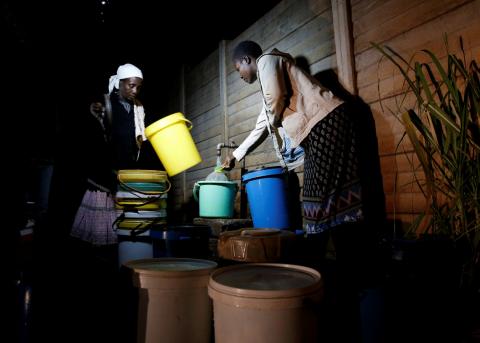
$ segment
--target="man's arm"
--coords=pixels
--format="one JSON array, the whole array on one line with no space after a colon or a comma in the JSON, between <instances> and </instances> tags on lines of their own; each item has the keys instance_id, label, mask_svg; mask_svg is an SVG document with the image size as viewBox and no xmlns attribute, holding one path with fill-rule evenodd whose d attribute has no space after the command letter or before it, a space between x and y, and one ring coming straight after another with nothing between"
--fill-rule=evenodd
<instances>
[{"instance_id":1,"label":"man's arm","mask_svg":"<svg viewBox=\"0 0 480 343\"><path fill-rule=\"evenodd\" d=\"M265 105L265 109L270 121L273 126L278 127L282 119L284 110L288 102L288 94L285 79L285 73L283 59L277 56L264 56L258 60L258 76Z\"/></svg>"},{"instance_id":2,"label":"man's arm","mask_svg":"<svg viewBox=\"0 0 480 343\"><path fill-rule=\"evenodd\" d=\"M237 149L233 151L232 155L238 161L242 160L248 152L250 152L251 148L255 145L255 146L261 143L266 138L268 134L266 117L265 112L265 108L263 108L257 119L256 125L255 127Z\"/></svg>"}]
</instances>

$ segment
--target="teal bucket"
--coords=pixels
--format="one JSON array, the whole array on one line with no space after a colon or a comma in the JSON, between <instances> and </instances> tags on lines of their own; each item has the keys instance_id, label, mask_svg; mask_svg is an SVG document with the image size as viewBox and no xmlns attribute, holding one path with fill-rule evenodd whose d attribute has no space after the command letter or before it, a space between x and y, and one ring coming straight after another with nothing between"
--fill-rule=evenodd
<instances>
[{"instance_id":1,"label":"teal bucket","mask_svg":"<svg viewBox=\"0 0 480 343\"><path fill-rule=\"evenodd\" d=\"M233 218L235 197L238 187L237 183L233 181L199 181L195 183L193 190L194 199L199 202L199 213L200 217L223 218Z\"/></svg>"}]
</instances>

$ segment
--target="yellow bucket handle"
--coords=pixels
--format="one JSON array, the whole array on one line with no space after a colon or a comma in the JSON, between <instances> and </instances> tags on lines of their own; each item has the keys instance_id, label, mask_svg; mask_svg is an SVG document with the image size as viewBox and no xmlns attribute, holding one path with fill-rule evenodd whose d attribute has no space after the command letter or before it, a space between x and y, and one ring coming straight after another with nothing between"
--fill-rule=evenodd
<instances>
[{"instance_id":1,"label":"yellow bucket handle","mask_svg":"<svg viewBox=\"0 0 480 343\"><path fill-rule=\"evenodd\" d=\"M186 122L186 124L190 124L190 126L186 125L189 131L190 130L193 128L193 123L189 120L183 117L177 119L182 120Z\"/></svg>"}]
</instances>

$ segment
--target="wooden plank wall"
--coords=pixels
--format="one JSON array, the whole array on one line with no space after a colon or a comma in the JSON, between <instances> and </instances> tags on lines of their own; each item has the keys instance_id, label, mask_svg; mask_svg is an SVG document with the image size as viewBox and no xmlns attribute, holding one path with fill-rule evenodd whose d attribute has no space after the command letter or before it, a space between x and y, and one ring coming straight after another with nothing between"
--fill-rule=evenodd
<instances>
[{"instance_id":1,"label":"wooden plank wall","mask_svg":"<svg viewBox=\"0 0 480 343\"><path fill-rule=\"evenodd\" d=\"M396 147L403 133L403 129L394 115L401 112L403 107L398 105L402 89L402 78L392 64L380 58L380 54L372 48L370 42L388 45L408 59L414 52L423 49L429 49L443 57L445 53L442 34L448 34L451 52L459 52L458 38L462 35L468 55L479 60L480 54L480 0L351 0L351 7L355 61L359 94L372 108L376 124L387 207L389 217L410 223L416 214L424 211L424 199L413 181L413 175L411 161L414 157L408 144L403 144L398 151ZM408 97L405 106L413 100Z\"/></svg>"},{"instance_id":2,"label":"wooden plank wall","mask_svg":"<svg viewBox=\"0 0 480 343\"><path fill-rule=\"evenodd\" d=\"M177 87L172 88L170 97L171 101L168 105L169 113L182 112L192 123L191 135L202 158L201 163L172 178L172 190L169 194L170 198L170 204L173 208L169 215L173 216L172 220L181 222L190 221L198 215L198 205L191 194L196 181L204 180L207 175L212 171L215 164L216 144L223 142L223 119L220 113L219 70L219 57L217 49L199 64L192 68L185 68L179 76L180 80L176 83Z\"/></svg>"},{"instance_id":3,"label":"wooden plank wall","mask_svg":"<svg viewBox=\"0 0 480 343\"><path fill-rule=\"evenodd\" d=\"M242 40L253 40L259 43L266 52L275 47L289 53L295 58L302 57L308 64L310 71L313 75L323 70L335 68L335 47L330 0L284 0L232 41L218 43L220 47L198 65L184 72L184 112L187 118L193 122L192 135L203 159L202 163L177 176L172 179L174 188L170 194L174 199L174 210L183 212L183 220L188 220L197 215L198 207L191 195L194 183L204 179L212 171L216 161L216 144L233 141L239 145L253 128L261 107L262 101L258 84L249 85L240 79L231 61L232 50ZM267 139L245 161L247 169L265 165L273 165L278 163L271 141ZM174 89L169 109L172 113L180 110L180 89ZM231 173L231 178L239 182L240 176L240 164ZM298 170L301 184L303 180L303 169ZM236 214L238 216L239 197L237 195Z\"/></svg>"},{"instance_id":4,"label":"wooden plank wall","mask_svg":"<svg viewBox=\"0 0 480 343\"><path fill-rule=\"evenodd\" d=\"M266 52L275 47L290 54L295 58L302 57L307 60L312 75L326 69L335 67L334 42L331 9L329 0L319 1L283 1L252 26L227 45L227 55L231 56L233 49L242 40L253 40L259 43ZM227 92L229 135L230 139L240 144L254 126L258 115L261 109L262 101L258 83L249 85L240 79L229 57L227 65ZM278 163L271 141L269 138L252 153L247 156L245 161L247 169ZM301 171L299 177L303 177Z\"/></svg>"},{"instance_id":5,"label":"wooden plank wall","mask_svg":"<svg viewBox=\"0 0 480 343\"><path fill-rule=\"evenodd\" d=\"M416 160L407 141L397 147L404 131L395 116L398 111L399 96L402 92L403 79L391 64L384 60L376 50L372 48L370 42L389 45L406 57L421 49L429 49L445 57L442 34L448 33L451 51L459 52L458 37L462 36L469 56L480 59L480 0L350 0L355 71L358 94L371 106L376 123L388 217L410 223L416 214L424 211L424 199L413 181L412 163ZM211 172L215 163L216 144L233 140L240 144L253 127L262 104L258 84L248 85L240 80L232 65L230 58L234 45L243 40L250 39L259 42L266 51L275 47L290 53L295 57L303 56L307 60L312 75L327 69L336 69L336 59L333 27L332 8L329 0L284 0L263 17L232 41L220 42L219 48L197 66L185 69L176 87L172 87L171 102L169 106L171 113L181 111L194 123L192 134L203 158L201 164L172 179L173 189L171 193L176 211L194 217L198 206L192 199L191 192L195 181L202 180ZM268 139L246 158L246 168L277 163L271 143ZM233 179L239 180L240 173L237 167L231 174ZM298 173L302 184L303 173L300 167ZM404 105L411 103L412 99L408 96Z\"/></svg>"}]
</instances>

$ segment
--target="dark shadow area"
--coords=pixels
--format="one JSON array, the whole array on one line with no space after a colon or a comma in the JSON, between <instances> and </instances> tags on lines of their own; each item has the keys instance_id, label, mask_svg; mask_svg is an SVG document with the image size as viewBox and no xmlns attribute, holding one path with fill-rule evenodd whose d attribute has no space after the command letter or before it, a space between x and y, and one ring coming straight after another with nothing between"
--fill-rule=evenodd
<instances>
[{"instance_id":1,"label":"dark shadow area","mask_svg":"<svg viewBox=\"0 0 480 343\"><path fill-rule=\"evenodd\" d=\"M296 172L293 170L287 173L287 201L289 212L290 230L294 231L297 230L302 231L303 224L302 221L302 208L300 200L301 198L301 188L300 181Z\"/></svg>"}]
</instances>

